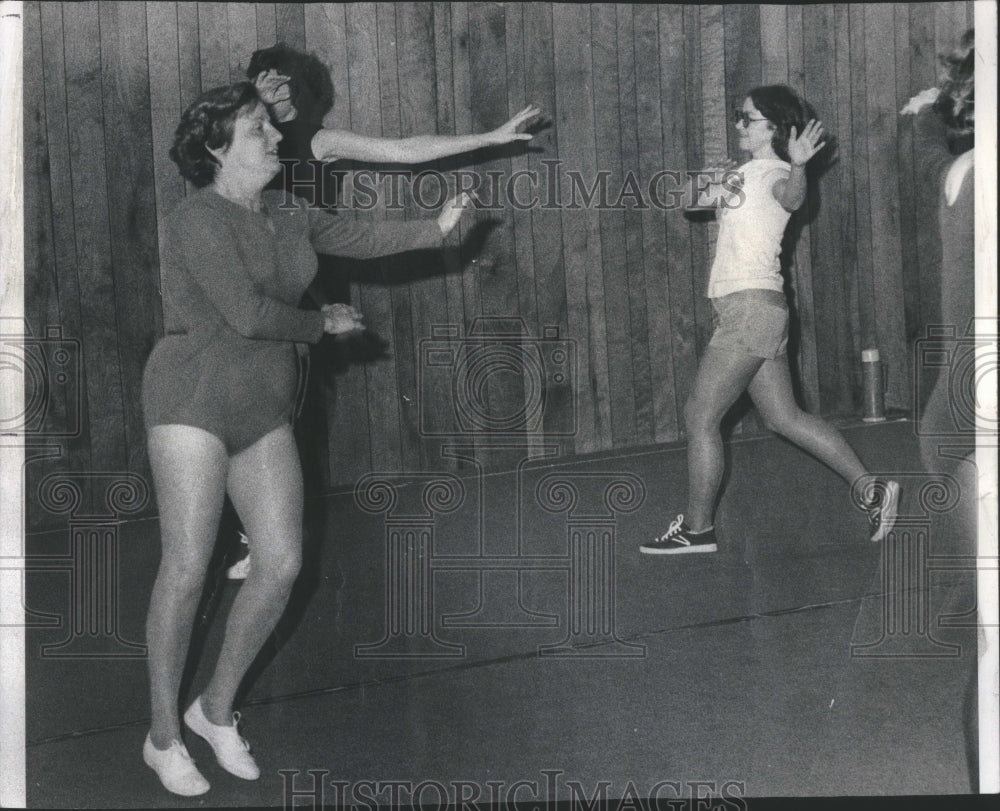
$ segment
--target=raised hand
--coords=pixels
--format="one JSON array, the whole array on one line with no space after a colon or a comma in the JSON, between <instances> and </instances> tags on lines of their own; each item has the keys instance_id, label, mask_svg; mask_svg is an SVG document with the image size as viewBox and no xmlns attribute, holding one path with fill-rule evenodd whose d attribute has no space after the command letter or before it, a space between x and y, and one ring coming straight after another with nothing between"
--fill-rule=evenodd
<instances>
[{"instance_id":1,"label":"raised hand","mask_svg":"<svg viewBox=\"0 0 1000 811\"><path fill-rule=\"evenodd\" d=\"M324 331L329 334L342 334L364 330L363 318L360 312L351 306L343 303L333 303L321 306L321 310L325 318Z\"/></svg>"},{"instance_id":2,"label":"raised hand","mask_svg":"<svg viewBox=\"0 0 1000 811\"><path fill-rule=\"evenodd\" d=\"M257 92L263 103L267 106L278 121L289 121L296 117L297 112L291 101L290 77L279 73L275 68L259 74L253 81Z\"/></svg>"},{"instance_id":3,"label":"raised hand","mask_svg":"<svg viewBox=\"0 0 1000 811\"><path fill-rule=\"evenodd\" d=\"M822 139L824 131L821 121L810 120L803 130L801 135L797 135L797 129L793 126L790 131L787 150L792 164L801 166L807 163L826 143Z\"/></svg>"},{"instance_id":4,"label":"raised hand","mask_svg":"<svg viewBox=\"0 0 1000 811\"><path fill-rule=\"evenodd\" d=\"M471 199L468 193L464 192L456 198L452 198L444 204L437 220L443 236L447 236L457 223L471 202Z\"/></svg>"},{"instance_id":5,"label":"raised hand","mask_svg":"<svg viewBox=\"0 0 1000 811\"><path fill-rule=\"evenodd\" d=\"M501 126L486 134L490 144L497 145L521 140L525 141L533 138L532 133L520 132L517 129L533 119L541 115L541 108L534 104L530 104Z\"/></svg>"}]
</instances>

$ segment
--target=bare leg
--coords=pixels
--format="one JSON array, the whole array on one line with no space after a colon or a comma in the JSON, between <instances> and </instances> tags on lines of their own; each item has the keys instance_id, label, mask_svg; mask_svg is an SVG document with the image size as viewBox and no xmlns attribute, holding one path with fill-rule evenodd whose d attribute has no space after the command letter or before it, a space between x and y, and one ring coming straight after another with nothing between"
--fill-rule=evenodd
<instances>
[{"instance_id":1,"label":"bare leg","mask_svg":"<svg viewBox=\"0 0 1000 811\"><path fill-rule=\"evenodd\" d=\"M227 622L224 642L211 681L201 696L205 716L214 724L231 726L233 701L242 679L283 613L301 565L303 506L303 487L300 461L291 426L281 426L230 460L228 491L252 543L253 565L235 600Z\"/></svg>"},{"instance_id":2,"label":"bare leg","mask_svg":"<svg viewBox=\"0 0 1000 811\"><path fill-rule=\"evenodd\" d=\"M867 470L850 446L839 432L823 419L800 409L795 401L787 358L783 357L765 361L749 384L748 391L768 428L780 434L815 456L839 474L849 483L866 474Z\"/></svg>"},{"instance_id":3,"label":"bare leg","mask_svg":"<svg viewBox=\"0 0 1000 811\"><path fill-rule=\"evenodd\" d=\"M215 538L224 494L228 461L224 446L217 437L201 429L183 425L162 425L151 428L148 445L160 520L162 547L161 560L152 593L147 618L148 665L150 681L152 719L149 738L157 749L167 749L172 739L181 740L178 706L180 684L188 652L194 620Z\"/></svg>"},{"instance_id":4,"label":"bare leg","mask_svg":"<svg viewBox=\"0 0 1000 811\"><path fill-rule=\"evenodd\" d=\"M714 507L724 470L724 457L720 427L725 414L744 390L762 364L764 359L743 354L726 352L709 346L701 359L693 391L683 409L688 439L689 494L685 521L694 532L712 527Z\"/></svg>"}]
</instances>

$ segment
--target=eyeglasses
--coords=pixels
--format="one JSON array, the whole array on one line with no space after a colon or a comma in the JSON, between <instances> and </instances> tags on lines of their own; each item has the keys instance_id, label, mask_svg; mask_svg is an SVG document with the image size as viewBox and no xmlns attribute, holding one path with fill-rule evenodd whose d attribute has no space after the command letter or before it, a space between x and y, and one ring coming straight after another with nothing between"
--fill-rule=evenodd
<instances>
[{"instance_id":1,"label":"eyeglasses","mask_svg":"<svg viewBox=\"0 0 1000 811\"><path fill-rule=\"evenodd\" d=\"M738 123L742 122L744 128L749 128L750 122L763 121L769 120L765 117L753 117L748 113L742 109L734 110L734 121Z\"/></svg>"}]
</instances>

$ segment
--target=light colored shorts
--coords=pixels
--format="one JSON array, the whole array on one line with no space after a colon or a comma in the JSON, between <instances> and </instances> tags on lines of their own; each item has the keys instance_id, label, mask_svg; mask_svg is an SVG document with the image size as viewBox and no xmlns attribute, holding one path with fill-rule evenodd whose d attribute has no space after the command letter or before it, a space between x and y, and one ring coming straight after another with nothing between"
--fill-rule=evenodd
<instances>
[{"instance_id":1,"label":"light colored shorts","mask_svg":"<svg viewBox=\"0 0 1000 811\"><path fill-rule=\"evenodd\" d=\"M788 307L783 293L769 289L748 289L734 292L721 297L711 299L713 310L713 333L708 346L729 351L735 351L771 360L786 354L789 319Z\"/></svg>"}]
</instances>

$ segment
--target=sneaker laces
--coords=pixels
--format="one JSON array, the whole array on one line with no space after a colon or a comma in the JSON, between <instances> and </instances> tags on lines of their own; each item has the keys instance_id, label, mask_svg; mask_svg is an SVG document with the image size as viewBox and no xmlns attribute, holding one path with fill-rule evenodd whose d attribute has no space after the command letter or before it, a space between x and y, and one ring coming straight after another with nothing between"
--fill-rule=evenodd
<instances>
[{"instance_id":1,"label":"sneaker laces","mask_svg":"<svg viewBox=\"0 0 1000 811\"><path fill-rule=\"evenodd\" d=\"M248 751L250 750L249 742L239 734L238 726L241 716L240 712L233 712L233 722L232 727L241 745Z\"/></svg>"},{"instance_id":2,"label":"sneaker laces","mask_svg":"<svg viewBox=\"0 0 1000 811\"><path fill-rule=\"evenodd\" d=\"M670 525L667 531L656 540L661 541L666 541L670 539L675 535L680 534L684 519L683 514L680 514Z\"/></svg>"},{"instance_id":3,"label":"sneaker laces","mask_svg":"<svg viewBox=\"0 0 1000 811\"><path fill-rule=\"evenodd\" d=\"M163 755L178 756L183 760L193 765L196 763L182 742L176 739L172 739L169 747L165 750L156 749L155 744L153 747L158 755Z\"/></svg>"}]
</instances>

